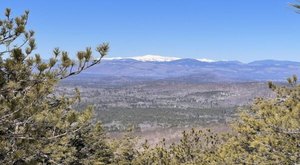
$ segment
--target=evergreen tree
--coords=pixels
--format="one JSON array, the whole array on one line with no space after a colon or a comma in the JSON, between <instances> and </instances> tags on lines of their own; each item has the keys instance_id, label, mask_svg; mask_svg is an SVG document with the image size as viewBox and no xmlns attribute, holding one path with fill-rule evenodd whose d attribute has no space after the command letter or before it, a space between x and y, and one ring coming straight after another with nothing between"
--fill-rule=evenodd
<instances>
[{"instance_id":1,"label":"evergreen tree","mask_svg":"<svg viewBox=\"0 0 300 165\"><path fill-rule=\"evenodd\" d=\"M270 82L269 86L275 93L277 97L266 99L260 98L255 101L251 108L243 110L240 115L240 116L233 126L235 133L222 147L220 151L220 157L226 162L242 164L295 164L300 163L300 85L297 84L297 77L295 76L288 79L289 86L278 86Z\"/></svg>"},{"instance_id":2,"label":"evergreen tree","mask_svg":"<svg viewBox=\"0 0 300 165\"><path fill-rule=\"evenodd\" d=\"M156 145L155 147L151 147L147 144L147 140L145 143L142 150L138 153L133 162L133 164L144 165L142 164L151 165L153 164L158 165L162 165L185 164L190 164L188 165L195 164L223 164L218 156L218 152L220 145L224 139L209 130L197 130L193 129L190 131L184 131L181 138L179 143L175 143L168 147L164 139L160 145Z\"/></svg>"},{"instance_id":3,"label":"evergreen tree","mask_svg":"<svg viewBox=\"0 0 300 165\"><path fill-rule=\"evenodd\" d=\"M116 141L111 141L113 148L112 146L114 153L114 163L120 165L129 165L133 164L133 161L137 155L138 151L136 149L136 137L135 137L131 135L132 131L133 130L129 130L125 135L120 138L115 140Z\"/></svg>"},{"instance_id":4,"label":"evergreen tree","mask_svg":"<svg viewBox=\"0 0 300 165\"><path fill-rule=\"evenodd\" d=\"M6 9L4 18L0 20L0 128L0 164L71 164L86 164L86 162L92 162L89 164L106 164L112 161L113 155L107 143L103 130L99 124L92 124L92 108L88 107L84 110L79 112L74 110L72 105L80 100L80 96L77 89L73 98L71 98L60 95L54 94L54 89L59 80L78 74L82 71L99 63L103 57L108 53L109 46L105 43L97 47L96 51L100 54L99 58L92 58L92 50L89 46L85 51L80 51L77 53L78 61L72 61L69 57L68 52L59 50L58 48L54 49L52 58L48 61L43 61L39 54L33 54L33 51L36 47L34 36L34 32L26 29L29 12L27 11L22 15L18 17L12 18L10 9Z\"/></svg>"}]
</instances>

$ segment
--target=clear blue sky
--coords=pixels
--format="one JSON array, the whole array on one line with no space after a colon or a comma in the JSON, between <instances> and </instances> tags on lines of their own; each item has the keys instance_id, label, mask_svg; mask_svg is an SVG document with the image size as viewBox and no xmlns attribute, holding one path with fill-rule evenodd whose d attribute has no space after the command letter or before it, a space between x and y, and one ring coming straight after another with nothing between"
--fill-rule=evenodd
<instances>
[{"instance_id":1,"label":"clear blue sky","mask_svg":"<svg viewBox=\"0 0 300 165\"><path fill-rule=\"evenodd\" d=\"M73 53L90 45L94 47L99 43L107 40L111 45L110 57L125 56L134 56L150 54L169 56L196 58L207 58L221 60L239 60L245 62L266 59L292 60L300 61L300 14L296 14L288 4L294 0L176 0L47 0L0 0L0 8L2 12L8 7L13 9L14 14L19 15L26 9L30 10L30 28L36 31L36 37L38 45L38 52L42 54L44 58L50 57L53 47L59 47Z\"/></svg>"}]
</instances>

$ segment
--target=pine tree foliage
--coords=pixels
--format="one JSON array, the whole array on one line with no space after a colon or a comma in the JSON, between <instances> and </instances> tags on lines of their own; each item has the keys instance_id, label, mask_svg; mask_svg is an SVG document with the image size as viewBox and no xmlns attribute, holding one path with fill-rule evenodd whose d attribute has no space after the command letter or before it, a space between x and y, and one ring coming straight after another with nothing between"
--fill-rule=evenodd
<instances>
[{"instance_id":1,"label":"pine tree foliage","mask_svg":"<svg viewBox=\"0 0 300 165\"><path fill-rule=\"evenodd\" d=\"M175 143L170 146L166 146L165 140L162 141L161 144L155 147L151 147L147 144L147 140L143 146L143 150L140 151L133 162L133 164L140 164L153 165L151 164L160 165L187 164L212 164L218 162L220 162L219 157L217 157L218 150L225 138L221 137L214 133L209 130L199 130L193 129L190 131L184 131L181 138L179 143Z\"/></svg>"},{"instance_id":2,"label":"pine tree foliage","mask_svg":"<svg viewBox=\"0 0 300 165\"><path fill-rule=\"evenodd\" d=\"M111 144L112 149L114 152L114 160L113 164L124 165L129 165L133 164L133 160L134 160L138 153L138 151L136 148L136 146L137 138L132 135L132 130L130 129L130 130L120 138L113 141L111 141L112 146Z\"/></svg>"},{"instance_id":3,"label":"pine tree foliage","mask_svg":"<svg viewBox=\"0 0 300 165\"><path fill-rule=\"evenodd\" d=\"M232 162L240 164L295 164L300 163L300 85L297 84L297 77L294 76L288 79L289 86L278 86L270 82L269 87L277 94L276 98L268 99L257 99L251 107L251 108L242 111L238 120L234 123L233 128L236 132L236 135L229 139L219 152L224 161Z\"/></svg>"},{"instance_id":4,"label":"pine tree foliage","mask_svg":"<svg viewBox=\"0 0 300 165\"><path fill-rule=\"evenodd\" d=\"M109 47L107 43L101 45L95 50L100 54L100 58L93 58L90 46L84 51L77 52L78 61L72 61L69 57L69 53L56 48L53 52L53 57L48 61L44 61L39 54L33 54L35 47L34 32L26 29L29 12L27 11L22 15L18 17L12 18L10 9L6 9L4 18L0 20L0 117L0 164L35 164L39 163L50 164L67 164L71 163L78 164L85 162L103 162L103 164L112 161L112 153L106 143L101 126L92 124L92 107L87 107L85 111L78 112L73 109L72 105L80 100L78 89L73 99L62 95L54 94L54 88L58 81L67 77L78 74L82 71L99 63L103 57L107 54Z\"/></svg>"}]
</instances>

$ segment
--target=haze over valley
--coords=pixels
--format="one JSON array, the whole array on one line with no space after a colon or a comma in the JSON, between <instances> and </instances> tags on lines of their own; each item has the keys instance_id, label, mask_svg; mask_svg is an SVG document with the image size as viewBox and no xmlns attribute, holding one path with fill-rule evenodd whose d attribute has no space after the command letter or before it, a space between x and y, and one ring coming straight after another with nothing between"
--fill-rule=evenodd
<instances>
[{"instance_id":1,"label":"haze over valley","mask_svg":"<svg viewBox=\"0 0 300 165\"><path fill-rule=\"evenodd\" d=\"M94 76L97 77L106 77L117 78L132 81L140 81L144 79L153 79L151 80L165 79L177 81L209 82L238 82L261 81L284 81L293 74L300 75L300 62L290 61L266 60L255 61L248 63L244 63L237 61L218 61L207 59L202 59L182 58L145 55L147 56L132 57L130 58L113 58L103 59L100 66L98 65L84 72L85 76L90 77Z\"/></svg>"},{"instance_id":2,"label":"haze over valley","mask_svg":"<svg viewBox=\"0 0 300 165\"><path fill-rule=\"evenodd\" d=\"M78 107L79 110L88 105L94 105L97 118L104 123L108 131L117 132L126 130L129 126L134 126L136 132L153 130L155 128L170 128L203 127L220 125L225 126L233 120L239 107L247 106L253 102L255 98L262 97L273 97L273 93L268 88L267 81L274 81L281 83L285 83L287 77L291 76L296 73L300 73L300 62L286 61L267 60L244 63L237 61L217 61L206 59L182 59L173 57L153 56L144 56L125 58L108 58L103 60L101 64L84 72L80 75L71 78L62 82L59 89L60 92L65 93L72 94L74 87L78 87L81 92L82 100Z\"/></svg>"}]
</instances>

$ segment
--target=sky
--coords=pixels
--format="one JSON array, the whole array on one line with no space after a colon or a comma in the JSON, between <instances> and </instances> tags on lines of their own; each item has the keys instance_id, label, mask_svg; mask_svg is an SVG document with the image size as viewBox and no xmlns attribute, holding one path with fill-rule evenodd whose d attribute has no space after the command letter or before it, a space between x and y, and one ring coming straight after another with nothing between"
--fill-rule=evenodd
<instances>
[{"instance_id":1,"label":"sky","mask_svg":"<svg viewBox=\"0 0 300 165\"><path fill-rule=\"evenodd\" d=\"M34 52L41 54L44 59L51 58L53 48L58 47L69 52L74 58L76 52L90 46L94 48L102 42L109 42L111 47L108 57L121 57L140 56L148 54L186 58L205 58L217 60L238 60L244 62L267 59L300 61L300 16L289 4L297 1L289 0L175 0L47 0L0 0L0 11L4 12L4 8L11 8L14 16L22 14L24 10L30 10L29 28L35 30L38 49ZM4 17L3 13L0 18Z\"/></svg>"}]
</instances>

